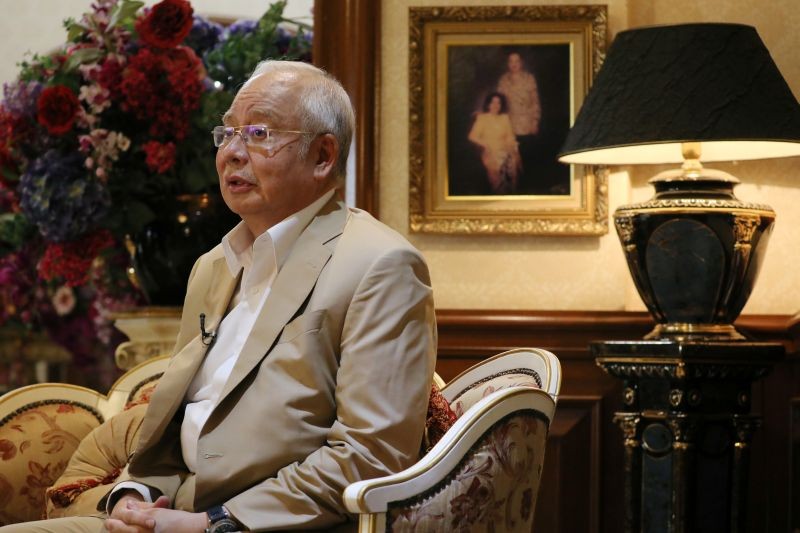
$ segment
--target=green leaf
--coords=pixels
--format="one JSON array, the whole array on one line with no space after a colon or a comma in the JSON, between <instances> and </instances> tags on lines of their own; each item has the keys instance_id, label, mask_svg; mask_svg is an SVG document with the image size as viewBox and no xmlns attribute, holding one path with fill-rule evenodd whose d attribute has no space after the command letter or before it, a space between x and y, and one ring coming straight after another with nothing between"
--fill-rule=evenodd
<instances>
[{"instance_id":1,"label":"green leaf","mask_svg":"<svg viewBox=\"0 0 800 533\"><path fill-rule=\"evenodd\" d=\"M0 172L5 179L7 181L11 183L16 183L19 181L20 177L19 173L16 172L10 168L6 167L0 168Z\"/></svg>"},{"instance_id":2,"label":"green leaf","mask_svg":"<svg viewBox=\"0 0 800 533\"><path fill-rule=\"evenodd\" d=\"M4 213L0 215L0 241L7 243L14 249L19 248L34 232L34 227L22 213Z\"/></svg>"},{"instance_id":3,"label":"green leaf","mask_svg":"<svg viewBox=\"0 0 800 533\"><path fill-rule=\"evenodd\" d=\"M120 23L127 23L134 19L138 10L144 5L144 2L136 0L124 0L120 3L119 3L112 13L110 19L107 29L111 29Z\"/></svg>"},{"instance_id":4,"label":"green leaf","mask_svg":"<svg viewBox=\"0 0 800 533\"><path fill-rule=\"evenodd\" d=\"M280 0L271 4L265 14L260 18L259 23L259 27L262 22L268 23L271 22L276 24L283 19L282 15L285 9L286 4L287 4L286 0Z\"/></svg>"},{"instance_id":5,"label":"green leaf","mask_svg":"<svg viewBox=\"0 0 800 533\"><path fill-rule=\"evenodd\" d=\"M183 180L189 192L197 193L198 192L207 192L219 184L219 179L216 172L211 170L208 165L209 161L198 158L189 163L183 170Z\"/></svg>"},{"instance_id":6,"label":"green leaf","mask_svg":"<svg viewBox=\"0 0 800 533\"><path fill-rule=\"evenodd\" d=\"M67 37L68 41L73 42L77 42L79 38L85 33L89 31L87 27L75 22L70 20L67 29L68 33Z\"/></svg>"},{"instance_id":7,"label":"green leaf","mask_svg":"<svg viewBox=\"0 0 800 533\"><path fill-rule=\"evenodd\" d=\"M80 65L97 61L103 56L103 51L98 48L85 48L74 51L63 65L66 72L71 72L78 68Z\"/></svg>"},{"instance_id":8,"label":"green leaf","mask_svg":"<svg viewBox=\"0 0 800 533\"><path fill-rule=\"evenodd\" d=\"M144 226L156 218L155 212L145 204L138 201L133 200L126 203L122 209L117 210L116 216L111 217L110 223L118 228L119 233L134 235L140 231Z\"/></svg>"}]
</instances>

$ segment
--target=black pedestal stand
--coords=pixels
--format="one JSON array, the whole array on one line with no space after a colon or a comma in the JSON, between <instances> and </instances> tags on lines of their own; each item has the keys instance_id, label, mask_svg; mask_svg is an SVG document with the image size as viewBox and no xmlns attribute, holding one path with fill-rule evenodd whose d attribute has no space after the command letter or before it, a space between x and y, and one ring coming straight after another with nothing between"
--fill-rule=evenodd
<instances>
[{"instance_id":1,"label":"black pedestal stand","mask_svg":"<svg viewBox=\"0 0 800 533\"><path fill-rule=\"evenodd\" d=\"M626 521L624 531L630 533L744 532L750 443L754 430L760 425L760 417L750 414L751 384L768 373L772 366L784 356L784 347L780 344L742 341L718 342L640 340L591 343L590 347L598 365L610 374L624 381L623 400L626 410L615 414L624 436Z\"/></svg>"}]
</instances>

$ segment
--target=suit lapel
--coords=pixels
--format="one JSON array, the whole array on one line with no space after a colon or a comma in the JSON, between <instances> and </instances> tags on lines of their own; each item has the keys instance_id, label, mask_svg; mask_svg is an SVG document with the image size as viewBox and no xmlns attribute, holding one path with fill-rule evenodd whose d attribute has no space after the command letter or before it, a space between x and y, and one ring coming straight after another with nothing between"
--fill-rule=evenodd
<instances>
[{"instance_id":1,"label":"suit lapel","mask_svg":"<svg viewBox=\"0 0 800 533\"><path fill-rule=\"evenodd\" d=\"M241 274L232 277L223 256L214 261L209 282L205 284L199 279L197 285L208 288L201 310L189 309L185 311L192 313L198 311L198 316L193 318L197 328L197 334L184 348L174 355L167 370L161 378L154 392L141 430L140 449L147 449L150 443L158 441L184 399L188 387L205 357L208 347L204 344L200 334L199 313L206 314L205 327L207 332L215 331L224 316Z\"/></svg>"},{"instance_id":2,"label":"suit lapel","mask_svg":"<svg viewBox=\"0 0 800 533\"><path fill-rule=\"evenodd\" d=\"M346 221L347 208L331 200L312 221L300 236L286 261L280 270L271 288L270 293L255 322L253 330L245 343L222 392L219 404L258 364L265 357L285 325L291 320L314 287L323 268L332 255L332 249L326 245L342 232Z\"/></svg>"}]
</instances>

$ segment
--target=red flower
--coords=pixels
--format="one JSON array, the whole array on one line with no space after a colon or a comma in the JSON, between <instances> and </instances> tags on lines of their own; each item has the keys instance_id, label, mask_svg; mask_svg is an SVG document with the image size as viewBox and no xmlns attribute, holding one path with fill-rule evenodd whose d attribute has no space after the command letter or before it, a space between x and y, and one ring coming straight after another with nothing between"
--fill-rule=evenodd
<instances>
[{"instance_id":1,"label":"red flower","mask_svg":"<svg viewBox=\"0 0 800 533\"><path fill-rule=\"evenodd\" d=\"M124 71L120 89L123 95L122 106L123 110L132 112L136 118L150 123L149 133L154 136L163 136L165 132L180 140L184 138L189 127L190 113L200 106L200 97L203 91L202 79L204 71L201 61L190 48L182 46L174 49L158 51L142 47L129 61Z\"/></svg>"},{"instance_id":2,"label":"red flower","mask_svg":"<svg viewBox=\"0 0 800 533\"><path fill-rule=\"evenodd\" d=\"M46 280L52 280L56 278L63 278L67 286L74 287L84 285L88 282L91 264L96 257L105 249L114 244L110 233L104 229L83 239L60 243L52 243L48 245L38 266L39 275Z\"/></svg>"},{"instance_id":3,"label":"red flower","mask_svg":"<svg viewBox=\"0 0 800 533\"><path fill-rule=\"evenodd\" d=\"M116 57L106 57L100 65L99 71L97 74L97 80L100 85L109 91L112 97L116 96L118 92L122 77L122 66Z\"/></svg>"},{"instance_id":4,"label":"red flower","mask_svg":"<svg viewBox=\"0 0 800 533\"><path fill-rule=\"evenodd\" d=\"M136 23L136 29L143 43L158 48L172 48L181 43L190 31L193 24L193 10L189 2L185 0L164 0L152 7L145 17L139 19Z\"/></svg>"},{"instance_id":5,"label":"red flower","mask_svg":"<svg viewBox=\"0 0 800 533\"><path fill-rule=\"evenodd\" d=\"M173 142L162 143L155 141L149 141L143 145L146 156L146 163L149 169L153 172L161 174L167 171L175 165L175 158L176 146Z\"/></svg>"},{"instance_id":6,"label":"red flower","mask_svg":"<svg viewBox=\"0 0 800 533\"><path fill-rule=\"evenodd\" d=\"M39 123L47 128L48 132L53 135L61 135L69 131L72 127L77 115L80 105L77 96L68 88L62 84L42 90L37 102L37 118Z\"/></svg>"}]
</instances>

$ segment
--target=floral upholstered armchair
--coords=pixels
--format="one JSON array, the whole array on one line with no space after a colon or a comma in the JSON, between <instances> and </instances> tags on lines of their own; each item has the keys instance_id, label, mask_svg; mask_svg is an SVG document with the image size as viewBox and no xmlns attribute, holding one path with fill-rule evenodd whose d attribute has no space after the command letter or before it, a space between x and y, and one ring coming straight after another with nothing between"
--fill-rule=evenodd
<instances>
[{"instance_id":1,"label":"floral upholstered armchair","mask_svg":"<svg viewBox=\"0 0 800 533\"><path fill-rule=\"evenodd\" d=\"M429 404L424 455L416 465L393 476L355 483L345 489L345 502L350 512L359 513L360 531L490 531L530 531L544 456L545 442L560 386L560 365L555 356L541 349L518 349L495 356L468 370L444 386L437 375ZM84 388L61 384L40 384L18 389L0 397L0 525L40 519L94 513L96 503L124 468L136 441L147 400L168 363L168 356L144 362L123 375L106 396Z\"/></svg>"},{"instance_id":2,"label":"floral upholstered armchair","mask_svg":"<svg viewBox=\"0 0 800 533\"><path fill-rule=\"evenodd\" d=\"M123 375L112 387L107 396L92 390L67 384L47 383L33 385L14 390L0 397L0 526L39 519L94 512L96 503L120 473L136 440L143 412L158 379L168 364L168 357L160 357L140 364Z\"/></svg>"},{"instance_id":3,"label":"floral upholstered armchair","mask_svg":"<svg viewBox=\"0 0 800 533\"><path fill-rule=\"evenodd\" d=\"M448 531L461 532L514 532L531 530L543 464L546 439L560 387L560 363L552 353L538 349L517 349L497 355L465 371L442 388L441 393L457 417L455 422L419 462L399 474L352 484L344 490L345 504L350 512L359 513L359 532L430 532Z\"/></svg>"}]
</instances>

